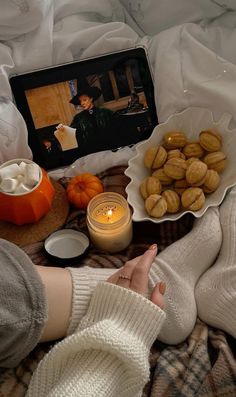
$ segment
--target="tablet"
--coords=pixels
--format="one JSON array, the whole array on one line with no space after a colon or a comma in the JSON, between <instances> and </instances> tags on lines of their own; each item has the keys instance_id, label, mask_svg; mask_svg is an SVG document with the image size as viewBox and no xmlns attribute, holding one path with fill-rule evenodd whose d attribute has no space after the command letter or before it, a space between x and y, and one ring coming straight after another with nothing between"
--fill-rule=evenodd
<instances>
[{"instance_id":1,"label":"tablet","mask_svg":"<svg viewBox=\"0 0 236 397\"><path fill-rule=\"evenodd\" d=\"M88 154L104 150L115 150L128 145L132 145L149 137L153 129L158 123L155 105L153 79L146 52L142 46L74 62L10 76L10 82L16 105L24 118L28 131L28 141L33 153L33 160L46 169L51 169L70 164L79 158Z\"/></svg>"}]
</instances>

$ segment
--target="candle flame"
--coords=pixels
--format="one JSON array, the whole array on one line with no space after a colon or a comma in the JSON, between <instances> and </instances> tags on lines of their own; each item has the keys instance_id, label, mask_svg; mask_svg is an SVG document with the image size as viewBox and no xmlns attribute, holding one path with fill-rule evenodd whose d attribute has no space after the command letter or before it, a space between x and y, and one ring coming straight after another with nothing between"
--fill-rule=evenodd
<instances>
[{"instance_id":1,"label":"candle flame","mask_svg":"<svg viewBox=\"0 0 236 397\"><path fill-rule=\"evenodd\" d=\"M109 221L113 213L112 209L110 209L107 211L107 216Z\"/></svg>"}]
</instances>

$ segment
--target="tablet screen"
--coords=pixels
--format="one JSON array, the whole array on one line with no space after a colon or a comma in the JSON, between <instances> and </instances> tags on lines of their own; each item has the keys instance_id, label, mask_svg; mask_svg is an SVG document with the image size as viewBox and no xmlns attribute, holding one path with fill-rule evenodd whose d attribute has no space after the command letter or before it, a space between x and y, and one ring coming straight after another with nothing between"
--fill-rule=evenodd
<instances>
[{"instance_id":1,"label":"tablet screen","mask_svg":"<svg viewBox=\"0 0 236 397\"><path fill-rule=\"evenodd\" d=\"M154 90L151 72L144 48L139 47L131 49L66 64L12 76L10 82L17 107L23 116L27 125L29 145L32 149L34 161L46 169L50 169L70 164L78 158L91 153L109 149L116 150L121 147L134 144L149 137L154 127L158 123L154 99Z\"/></svg>"}]
</instances>

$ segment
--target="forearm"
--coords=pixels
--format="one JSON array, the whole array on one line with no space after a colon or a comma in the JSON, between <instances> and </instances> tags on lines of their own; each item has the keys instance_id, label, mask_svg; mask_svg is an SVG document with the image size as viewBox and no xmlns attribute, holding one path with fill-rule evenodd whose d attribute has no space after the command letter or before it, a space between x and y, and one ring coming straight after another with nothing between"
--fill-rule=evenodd
<instances>
[{"instance_id":1,"label":"forearm","mask_svg":"<svg viewBox=\"0 0 236 397\"><path fill-rule=\"evenodd\" d=\"M35 266L36 269L44 285L45 293L48 309L48 320L44 327L40 340L40 342L59 339L65 336L67 331L70 320L72 304L72 282L70 272L66 269L57 267Z\"/></svg>"},{"instance_id":2,"label":"forearm","mask_svg":"<svg viewBox=\"0 0 236 397\"><path fill-rule=\"evenodd\" d=\"M47 322L45 324L40 340L42 342L59 339L68 335L72 334L77 327L82 318L87 312L90 300L93 292L97 284L101 281L106 281L117 269L99 269L87 267L75 268L65 268L41 266L36 265L35 268L40 277L43 284L48 310Z\"/></svg>"}]
</instances>

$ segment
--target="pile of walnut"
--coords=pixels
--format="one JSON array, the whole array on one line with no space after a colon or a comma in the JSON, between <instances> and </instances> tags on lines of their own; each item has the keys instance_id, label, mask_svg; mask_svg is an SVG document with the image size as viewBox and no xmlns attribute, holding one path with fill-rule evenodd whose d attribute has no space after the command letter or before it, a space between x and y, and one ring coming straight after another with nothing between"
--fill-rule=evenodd
<instances>
[{"instance_id":1,"label":"pile of walnut","mask_svg":"<svg viewBox=\"0 0 236 397\"><path fill-rule=\"evenodd\" d=\"M220 173L226 168L226 155L221 151L222 141L222 136L217 132L212 130L200 131L198 142L189 142L183 132L169 132L164 135L163 144L158 145L148 148L144 155L144 165L150 170L150 174L140 185L140 192L145 202L145 209L149 215L156 218L160 218L166 213L174 214L183 209L194 211L201 209L205 205L206 194L210 194L216 190L220 183Z\"/></svg>"}]
</instances>

